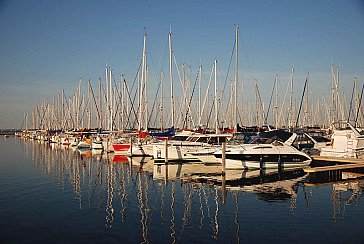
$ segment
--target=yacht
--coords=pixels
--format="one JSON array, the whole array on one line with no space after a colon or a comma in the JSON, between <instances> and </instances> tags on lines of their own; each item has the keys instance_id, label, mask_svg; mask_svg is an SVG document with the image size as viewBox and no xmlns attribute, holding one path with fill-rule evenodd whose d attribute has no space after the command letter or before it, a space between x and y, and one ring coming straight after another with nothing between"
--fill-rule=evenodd
<instances>
[{"instance_id":1,"label":"yacht","mask_svg":"<svg viewBox=\"0 0 364 244\"><path fill-rule=\"evenodd\" d=\"M153 156L153 151L155 151L155 147L160 149L165 148L165 142L168 138L167 137L163 138L165 140L162 140L162 137L159 137L159 139L153 137L149 140L142 142L141 141L137 144L133 144L132 148L129 148L128 151L127 155L130 156L136 157ZM183 130L174 136L169 140L167 142L168 146L169 145L179 144L178 145L189 143L190 142L186 142L189 136L195 133L192 131L187 130Z\"/></svg>"},{"instance_id":2,"label":"yacht","mask_svg":"<svg viewBox=\"0 0 364 244\"><path fill-rule=\"evenodd\" d=\"M357 158L361 159L364 158L364 132L359 130L349 123L347 123L348 127L342 130L334 130L331 138L331 142L330 146L324 147L321 150L320 156L332 157L347 158Z\"/></svg>"},{"instance_id":3,"label":"yacht","mask_svg":"<svg viewBox=\"0 0 364 244\"><path fill-rule=\"evenodd\" d=\"M172 140L168 142L168 161L202 161L206 162L209 157L214 158L213 153L221 149L221 143L227 139L231 139L233 134L206 134L192 133L183 141ZM165 161L166 155L166 147L165 142L161 144L157 144L153 146L153 155L155 162L161 161Z\"/></svg>"},{"instance_id":4,"label":"yacht","mask_svg":"<svg viewBox=\"0 0 364 244\"><path fill-rule=\"evenodd\" d=\"M293 167L301 167L308 166L312 160L308 155L292 146L297 136L297 134L281 130L275 130L271 131L259 133L257 138L252 141L251 143L231 146L228 146L226 150L226 156L225 165L226 169L236 169L273 168L286 167L284 168ZM218 159L221 164L222 160L222 150L214 153L214 156Z\"/></svg>"}]
</instances>

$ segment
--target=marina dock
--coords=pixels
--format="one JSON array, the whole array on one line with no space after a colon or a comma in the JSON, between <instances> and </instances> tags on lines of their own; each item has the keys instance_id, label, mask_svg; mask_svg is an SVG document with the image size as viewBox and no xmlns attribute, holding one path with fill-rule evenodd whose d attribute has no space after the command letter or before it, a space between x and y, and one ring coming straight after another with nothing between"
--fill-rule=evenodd
<instances>
[{"instance_id":1,"label":"marina dock","mask_svg":"<svg viewBox=\"0 0 364 244\"><path fill-rule=\"evenodd\" d=\"M331 157L319 156L314 156L311 158L315 161L324 161L331 162L346 163L350 163L363 164L364 166L364 159L348 158Z\"/></svg>"},{"instance_id":2,"label":"marina dock","mask_svg":"<svg viewBox=\"0 0 364 244\"><path fill-rule=\"evenodd\" d=\"M348 164L338 165L328 166L320 167L306 168L303 170L307 173L315 173L328 171L341 170L351 169L358 168L364 168L364 164L357 164L353 163L355 164Z\"/></svg>"},{"instance_id":3,"label":"marina dock","mask_svg":"<svg viewBox=\"0 0 364 244\"><path fill-rule=\"evenodd\" d=\"M364 159L348 158L328 157L319 156L315 156L311 158L315 161L334 162L338 163L337 164L337 165L328 166L316 167L310 167L303 170L307 173L315 173L328 171L341 170L351 169L360 168L364 168Z\"/></svg>"}]
</instances>

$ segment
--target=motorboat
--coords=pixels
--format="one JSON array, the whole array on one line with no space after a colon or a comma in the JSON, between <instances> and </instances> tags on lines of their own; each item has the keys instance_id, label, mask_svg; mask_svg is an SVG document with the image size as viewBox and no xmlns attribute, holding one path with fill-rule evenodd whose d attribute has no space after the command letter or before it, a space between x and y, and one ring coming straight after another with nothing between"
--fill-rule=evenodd
<instances>
[{"instance_id":1,"label":"motorboat","mask_svg":"<svg viewBox=\"0 0 364 244\"><path fill-rule=\"evenodd\" d=\"M166 157L166 151L168 154L168 161L205 161L206 157L210 157L214 158L213 153L221 149L221 144L228 139L232 139L232 134L198 134L190 134L185 141L181 141L173 140L169 141L166 148L166 144L158 144L154 145L153 150L153 156L155 161L165 161Z\"/></svg>"},{"instance_id":2,"label":"motorboat","mask_svg":"<svg viewBox=\"0 0 364 244\"><path fill-rule=\"evenodd\" d=\"M161 138L163 137L156 138L152 138L152 140L143 142L139 142L138 144L134 144L131 146L133 147L128 149L128 151L127 155L135 157L140 157L153 156L156 151L156 150L160 150L165 147L166 139L169 146L178 144L179 145L191 143L186 140L193 134L195 134L195 132L187 130L183 130L172 137L172 139L168 140L167 141L168 137L164 137L162 141ZM162 155L158 153L158 157L162 157ZM160 159L164 161L164 157ZM155 157L157 156L156 154Z\"/></svg>"},{"instance_id":3,"label":"motorboat","mask_svg":"<svg viewBox=\"0 0 364 244\"><path fill-rule=\"evenodd\" d=\"M360 158L358 159L364 158L364 132L359 130L349 123L347 123L348 127L342 130L337 129L333 131L331 138L331 142L330 146L321 148L320 156L332 157L345 158Z\"/></svg>"},{"instance_id":4,"label":"motorboat","mask_svg":"<svg viewBox=\"0 0 364 244\"><path fill-rule=\"evenodd\" d=\"M310 157L305 153L292 146L298 134L280 130L272 130L274 131L263 132L258 134L258 137L248 144L235 145L231 146L228 145L225 154L226 158L225 165L226 169L235 169L274 168L284 167L284 168L308 166L312 161ZM214 156L218 159L221 164L222 160L222 150L214 153Z\"/></svg>"}]
</instances>

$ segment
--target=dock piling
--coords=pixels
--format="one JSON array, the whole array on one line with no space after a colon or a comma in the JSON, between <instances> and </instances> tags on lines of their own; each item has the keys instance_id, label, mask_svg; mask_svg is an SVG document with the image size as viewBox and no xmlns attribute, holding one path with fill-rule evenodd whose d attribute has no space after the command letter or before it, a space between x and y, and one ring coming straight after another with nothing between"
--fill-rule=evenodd
<instances>
[{"instance_id":1,"label":"dock piling","mask_svg":"<svg viewBox=\"0 0 364 244\"><path fill-rule=\"evenodd\" d=\"M168 140L169 139L165 140L165 162L167 165L168 161Z\"/></svg>"},{"instance_id":2,"label":"dock piling","mask_svg":"<svg viewBox=\"0 0 364 244\"><path fill-rule=\"evenodd\" d=\"M222 144L222 174L225 174L226 168L226 142L225 140Z\"/></svg>"},{"instance_id":3,"label":"dock piling","mask_svg":"<svg viewBox=\"0 0 364 244\"><path fill-rule=\"evenodd\" d=\"M133 150L132 141L132 137L130 137L130 157L134 156L133 155Z\"/></svg>"}]
</instances>

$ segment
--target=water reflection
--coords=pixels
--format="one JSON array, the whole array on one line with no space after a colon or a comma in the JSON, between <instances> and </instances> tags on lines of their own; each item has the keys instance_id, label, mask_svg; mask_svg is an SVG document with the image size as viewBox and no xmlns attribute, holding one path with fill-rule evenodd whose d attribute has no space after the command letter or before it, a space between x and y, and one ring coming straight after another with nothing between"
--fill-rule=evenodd
<instances>
[{"instance_id":1,"label":"water reflection","mask_svg":"<svg viewBox=\"0 0 364 244\"><path fill-rule=\"evenodd\" d=\"M317 187L318 186L326 186L324 185L332 186L331 196L332 208L332 216L335 221L339 219L344 219L346 210L348 206L353 205L358 206L361 194L364 188L364 174L363 169L354 169L349 172L345 172L341 170L332 171L310 174L307 178L307 182L305 182L305 186ZM312 195L312 192L309 194Z\"/></svg>"},{"instance_id":2,"label":"water reflection","mask_svg":"<svg viewBox=\"0 0 364 244\"><path fill-rule=\"evenodd\" d=\"M220 241L224 240L241 243L248 212L257 211L253 206L247 205L246 198L253 194L255 203L251 199L249 203L262 205L267 208L271 208L277 205L286 207L278 211L287 212L292 216L296 214L300 197L304 201L303 208L299 211L311 213L315 211L312 203L314 195L313 189L317 186L329 184L332 189L330 205L334 221L343 219L349 205L359 205L361 193L364 187L360 172L332 172L325 175L308 175L301 169L260 170L240 171L229 170L225 174L221 174L221 169L218 165L209 166L198 163L155 164L151 158L129 158L121 155L105 154L88 150L84 151L76 150L70 147L24 140L23 147L26 156L31 158L35 166L41 171L44 176L54 178L60 190L65 192L72 191L78 209L98 209L102 215L102 225L109 230L130 225L137 229L132 235L137 235L141 243L150 243L157 230L163 238L169 237L168 242L174 243L190 240L194 234ZM256 216L261 216L260 212L255 212Z\"/></svg>"}]
</instances>

